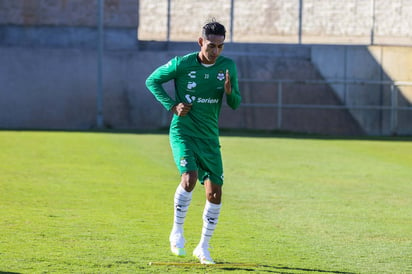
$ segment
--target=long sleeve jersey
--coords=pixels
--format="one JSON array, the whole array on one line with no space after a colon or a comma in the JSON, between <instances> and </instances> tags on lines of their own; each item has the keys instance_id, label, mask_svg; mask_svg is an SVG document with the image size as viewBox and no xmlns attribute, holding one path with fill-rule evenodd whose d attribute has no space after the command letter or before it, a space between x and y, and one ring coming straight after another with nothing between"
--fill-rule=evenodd
<instances>
[{"instance_id":1,"label":"long sleeve jersey","mask_svg":"<svg viewBox=\"0 0 412 274\"><path fill-rule=\"evenodd\" d=\"M200 63L197 57L198 53L197 52L182 56L177 56L172 59L166 64L159 67L147 78L146 83L147 88L151 91L157 100L169 111L175 105L181 102L192 104L192 108L186 116L180 116L174 115L170 127L170 135L185 135L203 138L216 138L219 134L218 123L223 97L225 93L224 83L227 69L229 70L230 79L232 87L232 93L226 96L226 102L232 109L236 109L240 105L241 99L239 89L237 71L234 61L220 55L213 66L206 66ZM173 98L165 91L163 84L174 79L175 93Z\"/></svg>"}]
</instances>

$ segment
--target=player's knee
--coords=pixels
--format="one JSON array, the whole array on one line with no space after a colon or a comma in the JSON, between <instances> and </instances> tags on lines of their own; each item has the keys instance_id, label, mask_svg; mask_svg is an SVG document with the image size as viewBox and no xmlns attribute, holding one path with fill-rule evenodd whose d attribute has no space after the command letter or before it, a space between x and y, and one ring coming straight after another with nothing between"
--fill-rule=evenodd
<instances>
[{"instance_id":1,"label":"player's knee","mask_svg":"<svg viewBox=\"0 0 412 274\"><path fill-rule=\"evenodd\" d=\"M194 188L196 184L198 178L197 176L197 172L193 171L189 171L191 172L186 172L182 174L181 179L181 184L184 189L188 192L191 192Z\"/></svg>"},{"instance_id":2,"label":"player's knee","mask_svg":"<svg viewBox=\"0 0 412 274\"><path fill-rule=\"evenodd\" d=\"M214 204L220 204L221 202L222 193L221 189L215 189L211 191L209 191L206 193L208 201Z\"/></svg>"}]
</instances>

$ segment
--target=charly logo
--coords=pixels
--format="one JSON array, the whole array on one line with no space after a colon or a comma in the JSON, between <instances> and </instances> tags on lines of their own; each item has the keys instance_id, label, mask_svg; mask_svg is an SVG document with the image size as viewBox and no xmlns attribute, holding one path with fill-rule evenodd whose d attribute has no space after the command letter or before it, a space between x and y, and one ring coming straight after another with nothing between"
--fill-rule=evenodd
<instances>
[{"instance_id":1,"label":"charly logo","mask_svg":"<svg viewBox=\"0 0 412 274\"><path fill-rule=\"evenodd\" d=\"M188 73L188 76L193 79L197 78L196 77L196 71L192 71Z\"/></svg>"}]
</instances>

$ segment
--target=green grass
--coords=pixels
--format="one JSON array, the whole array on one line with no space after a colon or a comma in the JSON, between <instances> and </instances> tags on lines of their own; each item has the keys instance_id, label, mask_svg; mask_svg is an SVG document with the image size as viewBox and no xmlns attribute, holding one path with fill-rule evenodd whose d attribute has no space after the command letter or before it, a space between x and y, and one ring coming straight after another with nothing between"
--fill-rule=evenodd
<instances>
[{"instance_id":1,"label":"green grass","mask_svg":"<svg viewBox=\"0 0 412 274\"><path fill-rule=\"evenodd\" d=\"M214 272L250 273L254 271L264 273L412 273L412 139L364 139L292 138L288 136L225 136L221 138L225 169L225 179L222 213L212 243L212 255L219 264L215 266L201 266L192 257L177 258L169 254L168 236L172 223L172 198L179 179L169 148L167 135L160 134L0 131L0 272L50 273L203 273ZM201 215L204 203L204 192L200 185L196 188L185 228L189 254L199 239L201 228ZM150 261L159 265L147 265Z\"/></svg>"}]
</instances>

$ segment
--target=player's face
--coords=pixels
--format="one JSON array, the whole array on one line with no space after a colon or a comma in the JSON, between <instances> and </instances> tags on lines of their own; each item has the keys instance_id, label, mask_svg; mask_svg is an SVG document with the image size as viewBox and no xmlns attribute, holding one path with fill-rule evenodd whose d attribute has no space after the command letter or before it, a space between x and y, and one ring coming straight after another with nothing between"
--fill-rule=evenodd
<instances>
[{"instance_id":1,"label":"player's face","mask_svg":"<svg viewBox=\"0 0 412 274\"><path fill-rule=\"evenodd\" d=\"M200 47L201 47L199 56L203 64L214 64L216 60L219 56L223 50L225 37L220 35L212 35L214 34L210 35L206 38L203 37L199 38L199 43Z\"/></svg>"}]
</instances>

